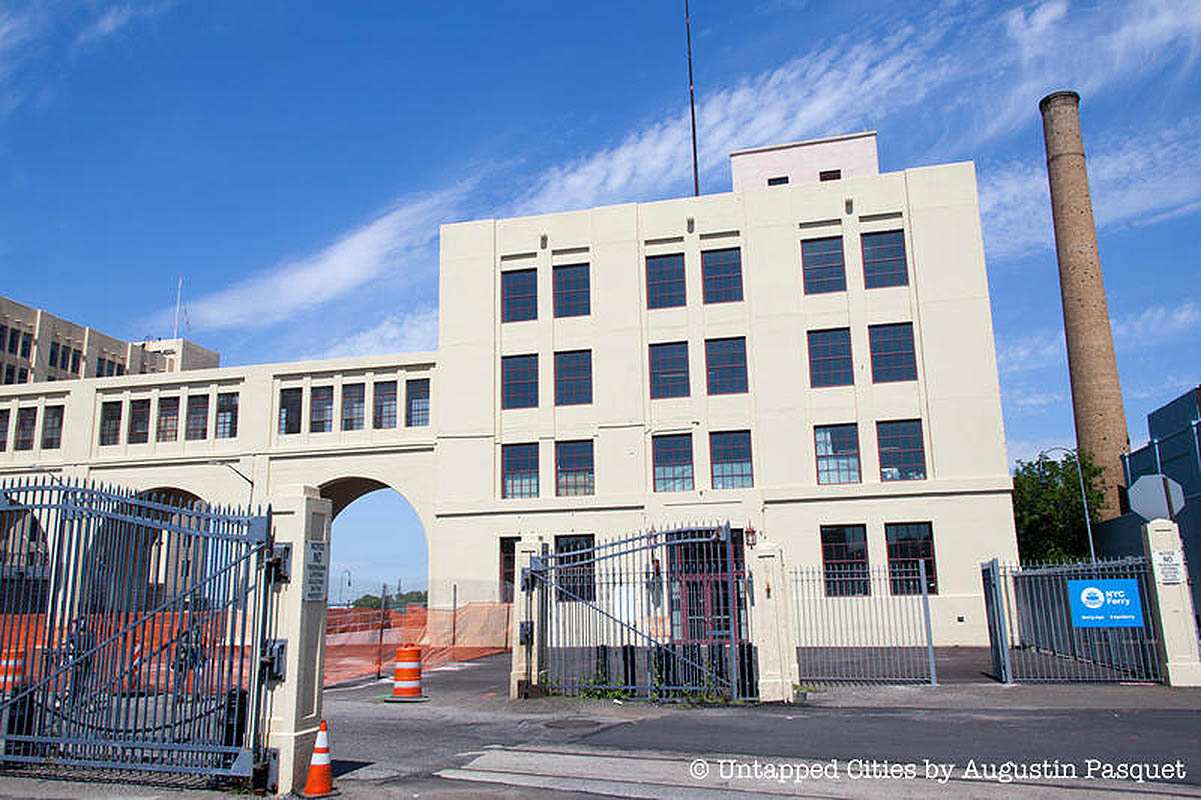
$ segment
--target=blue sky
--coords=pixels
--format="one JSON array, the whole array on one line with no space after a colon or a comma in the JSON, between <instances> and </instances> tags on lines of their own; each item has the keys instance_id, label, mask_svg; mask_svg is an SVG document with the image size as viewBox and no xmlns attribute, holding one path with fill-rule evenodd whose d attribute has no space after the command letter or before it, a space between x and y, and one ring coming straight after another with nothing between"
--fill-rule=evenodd
<instances>
[{"instance_id":1,"label":"blue sky","mask_svg":"<svg viewBox=\"0 0 1201 800\"><path fill-rule=\"evenodd\" d=\"M437 225L444 222L685 195L691 186L681 2L592 3L18 2L0 2L0 292L123 337L170 336L176 275L183 274L190 338L220 350L225 364L436 347ZM695 0L692 8L703 192L729 189L728 151L736 148L869 128L877 129L883 170L971 158L977 166L1010 457L1074 442L1037 100L1050 89L1079 90L1101 250L1132 442L1145 442L1145 413L1200 382L1201 278L1201 4L1195 0L1006 4L955 2L910 4ZM395 500L371 498L349 508L338 527L363 532L392 526ZM379 570L357 547L375 536L363 533L341 555L367 577L395 581L395 569ZM392 537L424 569L411 519Z\"/></svg>"}]
</instances>

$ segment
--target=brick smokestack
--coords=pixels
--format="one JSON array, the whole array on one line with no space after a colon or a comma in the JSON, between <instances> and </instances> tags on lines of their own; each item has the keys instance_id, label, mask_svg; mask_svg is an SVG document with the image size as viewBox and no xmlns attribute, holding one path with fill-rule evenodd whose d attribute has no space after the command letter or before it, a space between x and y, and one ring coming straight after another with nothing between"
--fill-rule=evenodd
<instances>
[{"instance_id":1,"label":"brick smokestack","mask_svg":"<svg viewBox=\"0 0 1201 800\"><path fill-rule=\"evenodd\" d=\"M1128 435L1099 256L1078 112L1080 96L1074 91L1056 91L1043 98L1039 104L1043 123L1073 406L1078 447L1101 468L1105 505L1100 514L1105 520L1119 515L1118 487L1125 483L1119 455L1129 451Z\"/></svg>"}]
</instances>

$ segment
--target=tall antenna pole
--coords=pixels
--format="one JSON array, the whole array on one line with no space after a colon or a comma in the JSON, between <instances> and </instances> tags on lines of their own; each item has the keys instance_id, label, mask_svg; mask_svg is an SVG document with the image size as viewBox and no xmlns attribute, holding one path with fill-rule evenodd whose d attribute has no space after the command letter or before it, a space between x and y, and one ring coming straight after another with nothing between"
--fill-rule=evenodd
<instances>
[{"instance_id":1,"label":"tall antenna pole","mask_svg":"<svg viewBox=\"0 0 1201 800\"><path fill-rule=\"evenodd\" d=\"M180 275L178 279L177 288L177 294L175 312L173 338L178 338L178 331L182 286L182 275Z\"/></svg>"},{"instance_id":2,"label":"tall antenna pole","mask_svg":"<svg viewBox=\"0 0 1201 800\"><path fill-rule=\"evenodd\" d=\"M694 196L699 196L699 181L697 147L696 122L691 45L690 30L690 17L688 0L685 0L686 32L688 63L691 124L692 152L694 183Z\"/></svg>"}]
</instances>

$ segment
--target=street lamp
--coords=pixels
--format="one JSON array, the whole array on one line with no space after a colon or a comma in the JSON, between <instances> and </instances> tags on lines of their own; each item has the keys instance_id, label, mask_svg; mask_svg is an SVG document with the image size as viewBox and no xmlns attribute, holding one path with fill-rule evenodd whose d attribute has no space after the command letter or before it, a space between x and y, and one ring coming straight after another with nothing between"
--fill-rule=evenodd
<instances>
[{"instance_id":1,"label":"street lamp","mask_svg":"<svg viewBox=\"0 0 1201 800\"><path fill-rule=\"evenodd\" d=\"M249 484L249 489L248 502L246 512L249 516L251 512L251 505L253 497L254 483L252 479L227 461L216 459L210 459L207 463L211 465L223 466L229 469Z\"/></svg>"},{"instance_id":2,"label":"street lamp","mask_svg":"<svg viewBox=\"0 0 1201 800\"><path fill-rule=\"evenodd\" d=\"M1095 562L1096 558L1086 493L1079 453L1075 450L1058 446L1043 449L1037 454L1040 462L1044 456L1053 451L1060 451L1073 457L1077 470L1082 501L1091 561Z\"/></svg>"},{"instance_id":3,"label":"street lamp","mask_svg":"<svg viewBox=\"0 0 1201 800\"><path fill-rule=\"evenodd\" d=\"M352 586L352 572L347 568L342 571L343 574L346 580L342 587L342 605L346 606L346 590Z\"/></svg>"}]
</instances>

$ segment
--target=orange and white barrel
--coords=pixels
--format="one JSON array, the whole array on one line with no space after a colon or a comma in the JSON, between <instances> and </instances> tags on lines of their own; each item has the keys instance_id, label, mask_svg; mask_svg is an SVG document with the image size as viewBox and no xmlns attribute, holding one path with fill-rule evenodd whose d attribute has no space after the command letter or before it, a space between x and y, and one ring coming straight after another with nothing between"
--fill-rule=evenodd
<instances>
[{"instance_id":1,"label":"orange and white barrel","mask_svg":"<svg viewBox=\"0 0 1201 800\"><path fill-rule=\"evenodd\" d=\"M394 670L393 691L390 697L384 698L388 702L413 702L426 700L422 693L420 647L413 645L406 645L397 649Z\"/></svg>"},{"instance_id":2,"label":"orange and white barrel","mask_svg":"<svg viewBox=\"0 0 1201 800\"><path fill-rule=\"evenodd\" d=\"M3 652L3 656L0 660L0 691L9 692L22 682L25 672L25 664L24 651L18 648L8 648Z\"/></svg>"}]
</instances>

